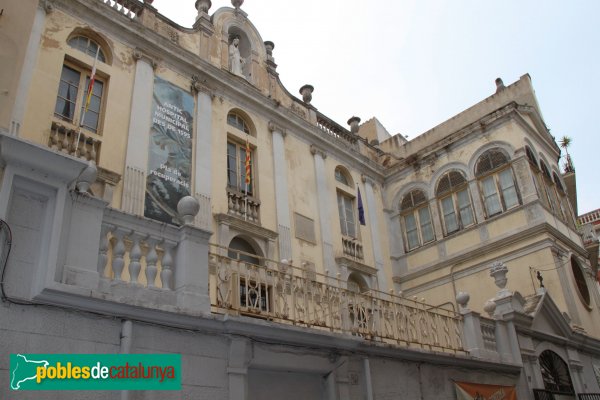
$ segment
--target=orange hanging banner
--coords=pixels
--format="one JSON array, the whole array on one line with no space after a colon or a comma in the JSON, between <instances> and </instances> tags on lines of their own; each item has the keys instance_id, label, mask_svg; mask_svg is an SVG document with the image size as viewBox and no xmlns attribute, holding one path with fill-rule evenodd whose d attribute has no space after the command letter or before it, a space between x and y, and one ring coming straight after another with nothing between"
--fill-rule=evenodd
<instances>
[{"instance_id":1,"label":"orange hanging banner","mask_svg":"<svg viewBox=\"0 0 600 400\"><path fill-rule=\"evenodd\" d=\"M515 386L508 386L492 385L461 382L454 382L457 396L457 400L517 400Z\"/></svg>"}]
</instances>

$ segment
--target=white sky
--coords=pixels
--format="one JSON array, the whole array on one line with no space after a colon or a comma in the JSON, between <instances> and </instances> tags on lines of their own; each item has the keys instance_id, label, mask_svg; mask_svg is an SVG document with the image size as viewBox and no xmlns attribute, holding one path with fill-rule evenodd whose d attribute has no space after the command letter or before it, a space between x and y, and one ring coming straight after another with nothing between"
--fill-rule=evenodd
<instances>
[{"instance_id":1,"label":"white sky","mask_svg":"<svg viewBox=\"0 0 600 400\"><path fill-rule=\"evenodd\" d=\"M574 140L569 150L577 170L579 214L600 208L597 155L600 143L598 128L593 122L600 111L596 96L600 91L600 1L592 0L416 0L246 0L242 7L265 41L275 42L274 55L281 81L289 91L299 97L298 90L305 83L315 86L312 103L320 111L343 126L353 114L365 121L376 115L391 134L400 133L413 138L494 93L496 77L501 77L507 86L526 73L530 73L546 124L557 139L567 134ZM161 13L184 27L191 27L195 19L194 0L155 0L153 4ZM221 7L232 7L229 0L213 0L209 15Z\"/></svg>"}]
</instances>

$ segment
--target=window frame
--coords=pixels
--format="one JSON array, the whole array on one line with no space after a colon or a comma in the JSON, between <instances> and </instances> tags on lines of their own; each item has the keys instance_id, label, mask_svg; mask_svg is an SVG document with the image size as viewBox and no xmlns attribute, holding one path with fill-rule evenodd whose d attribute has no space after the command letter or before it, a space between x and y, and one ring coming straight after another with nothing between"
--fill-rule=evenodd
<instances>
[{"instance_id":1,"label":"window frame","mask_svg":"<svg viewBox=\"0 0 600 400\"><path fill-rule=\"evenodd\" d=\"M89 80L91 76L91 69L78 63L65 59L61 67L58 87L56 92L53 115L53 118L73 125L79 128L81 123L82 118L88 91ZM85 131L96 135L102 136L103 125L105 112L105 105L108 88L108 79L101 75L96 69L92 99L86 115L86 118L90 112L97 114L96 128L87 124L81 126ZM76 87L75 100L72 102L74 109L70 118L62 113L57 112L59 105L59 101L70 101L69 99L61 96L63 88L63 84L69 85L69 83L63 79L65 69L73 71L79 75L78 84ZM94 94L95 88L101 85L101 92L99 97ZM97 109L91 105L97 103ZM99 99L94 102L94 98Z\"/></svg>"},{"instance_id":2,"label":"window frame","mask_svg":"<svg viewBox=\"0 0 600 400\"><path fill-rule=\"evenodd\" d=\"M486 151L479 156L475 165L475 175L477 180L479 192L486 218L488 219L518 207L522 205L522 201L520 192L511 161L505 153L499 149L495 148ZM481 173L478 172L478 166L484 156L492 157L488 154L493 151L498 152L505 156L505 161L501 164ZM499 211L490 210L488 206L487 199L491 198L495 196L499 205ZM514 189L516 202L508 207L506 192L511 189ZM509 174L512 184L511 186L503 187L501 180L504 174ZM485 182L490 182L490 178L493 184L494 194L486 194Z\"/></svg>"},{"instance_id":3,"label":"window frame","mask_svg":"<svg viewBox=\"0 0 600 400\"><path fill-rule=\"evenodd\" d=\"M340 190L336 190L336 196L338 212L338 216L340 221L340 229L342 236L343 236L355 239L359 239L359 228L357 224L357 216L355 212L355 196ZM349 225L352 226L353 234L348 230ZM349 221L348 214L350 212L351 221Z\"/></svg>"},{"instance_id":4,"label":"window frame","mask_svg":"<svg viewBox=\"0 0 600 400\"><path fill-rule=\"evenodd\" d=\"M468 182L465 176L461 171L455 170L451 170L444 173L438 180L436 187L436 194L444 235L447 236L458 232L477 223L474 210ZM445 217L453 214L456 222L456 229L449 231L447 218ZM450 176L453 173L458 173L462 177L463 181L456 185L453 185ZM441 192L440 185L444 178L448 178L449 186L445 191ZM468 210L472 221L468 224L464 222L463 210ZM468 203L465 207L461 205L461 201L459 195L465 192ZM452 209L452 213L446 213L445 202L450 199Z\"/></svg>"},{"instance_id":5,"label":"window frame","mask_svg":"<svg viewBox=\"0 0 600 400\"><path fill-rule=\"evenodd\" d=\"M436 241L436 235L431 210L429 206L429 201L423 190L419 189L414 189L405 194L400 202L400 215L405 251L408 252L412 251L425 245ZM411 244L408 228L409 224L406 222L410 217L415 222L409 226L414 227L409 233L416 232L417 245L413 246ZM413 193L417 192L421 192L423 196L424 200L415 204ZM403 209L402 204L407 196L412 196L411 201L411 206ZM425 241L423 230L428 226L431 232L431 239ZM427 211L428 217L428 221L422 221L424 215L423 210Z\"/></svg>"},{"instance_id":6,"label":"window frame","mask_svg":"<svg viewBox=\"0 0 600 400\"><path fill-rule=\"evenodd\" d=\"M255 149L250 143L250 183L249 190L246 190L245 183L245 168L246 148L246 144L233 139L234 138L228 138L227 142L226 161L226 181L227 188L241 193L246 194L250 197L256 197L255 164ZM235 155L234 162L236 169L234 173L236 180L236 184L232 186L230 178L230 171L232 171L230 162L231 156L230 150L231 146L235 147Z\"/></svg>"}]
</instances>

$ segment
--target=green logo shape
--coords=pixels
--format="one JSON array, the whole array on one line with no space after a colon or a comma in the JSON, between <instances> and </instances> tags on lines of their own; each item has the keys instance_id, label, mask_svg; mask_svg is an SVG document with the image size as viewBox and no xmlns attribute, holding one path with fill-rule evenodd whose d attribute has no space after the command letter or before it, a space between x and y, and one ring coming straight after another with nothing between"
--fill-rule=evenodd
<instances>
[{"instance_id":1,"label":"green logo shape","mask_svg":"<svg viewBox=\"0 0 600 400\"><path fill-rule=\"evenodd\" d=\"M10 386L12 390L181 390L181 356L177 354L10 354Z\"/></svg>"}]
</instances>

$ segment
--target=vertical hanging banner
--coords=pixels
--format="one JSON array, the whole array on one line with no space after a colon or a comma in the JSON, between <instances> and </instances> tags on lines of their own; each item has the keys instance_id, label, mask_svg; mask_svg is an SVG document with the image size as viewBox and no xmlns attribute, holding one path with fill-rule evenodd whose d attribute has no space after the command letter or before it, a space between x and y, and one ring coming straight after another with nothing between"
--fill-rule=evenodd
<instances>
[{"instance_id":1,"label":"vertical hanging banner","mask_svg":"<svg viewBox=\"0 0 600 400\"><path fill-rule=\"evenodd\" d=\"M177 211L177 204L182 197L190 195L191 187L192 138L194 103L194 99L189 93L158 77L155 77L152 111L152 125L150 133L148 166L145 196L144 216L167 223L178 224Z\"/></svg>"},{"instance_id":2,"label":"vertical hanging banner","mask_svg":"<svg viewBox=\"0 0 600 400\"><path fill-rule=\"evenodd\" d=\"M492 385L462 382L455 382L456 395L458 400L517 400L515 386L508 386Z\"/></svg>"}]
</instances>

